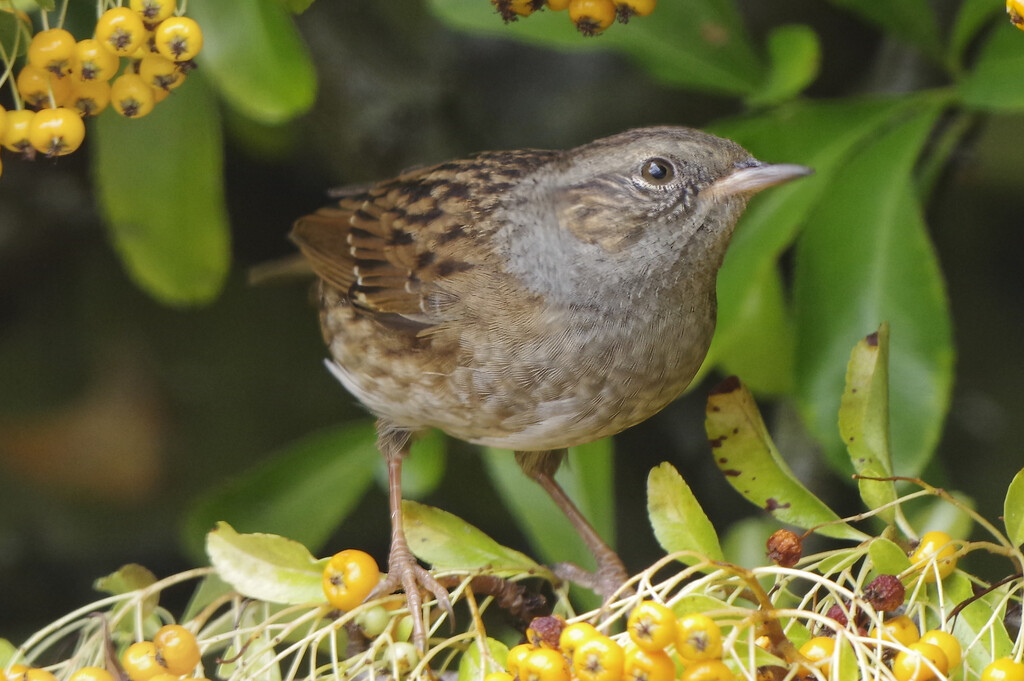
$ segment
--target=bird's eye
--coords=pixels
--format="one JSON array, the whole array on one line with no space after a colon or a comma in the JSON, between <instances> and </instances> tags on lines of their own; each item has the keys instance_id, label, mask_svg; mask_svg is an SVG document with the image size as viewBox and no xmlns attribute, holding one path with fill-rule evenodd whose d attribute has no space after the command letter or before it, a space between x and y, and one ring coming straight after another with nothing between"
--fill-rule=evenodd
<instances>
[{"instance_id":1,"label":"bird's eye","mask_svg":"<svg viewBox=\"0 0 1024 681\"><path fill-rule=\"evenodd\" d=\"M644 179L651 184L660 185L666 184L674 178L675 170L672 164L668 161L662 158L654 157L643 162L641 170L641 174Z\"/></svg>"}]
</instances>

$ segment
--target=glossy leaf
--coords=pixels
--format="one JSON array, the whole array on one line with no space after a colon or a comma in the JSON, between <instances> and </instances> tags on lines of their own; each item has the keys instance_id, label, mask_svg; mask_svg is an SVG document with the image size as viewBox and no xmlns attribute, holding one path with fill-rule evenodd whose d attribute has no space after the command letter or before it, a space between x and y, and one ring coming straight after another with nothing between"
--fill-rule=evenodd
<instances>
[{"instance_id":1,"label":"glossy leaf","mask_svg":"<svg viewBox=\"0 0 1024 681\"><path fill-rule=\"evenodd\" d=\"M887 323L883 323L876 332L871 334L857 344L851 354L847 369L844 391L839 408L839 430L855 472L863 476L881 478L893 476L889 445L889 401L888 384L889 328ZM873 510L896 500L897 494L894 482L860 479L858 485L861 497L869 509ZM893 523L895 508L889 508L880 515L889 523Z\"/></svg>"},{"instance_id":2,"label":"glossy leaf","mask_svg":"<svg viewBox=\"0 0 1024 681\"><path fill-rule=\"evenodd\" d=\"M307 111L314 103L316 92L316 75L309 53L288 12L280 0L205 0L189 4L189 14L204 28L204 48L197 61L215 84L219 93L234 108L249 117L268 124L285 122Z\"/></svg>"},{"instance_id":3,"label":"glossy leaf","mask_svg":"<svg viewBox=\"0 0 1024 681\"><path fill-rule=\"evenodd\" d=\"M93 139L93 169L99 200L115 247L132 279L153 297L170 305L196 305L210 302L220 291L229 268L229 230L224 202L222 144L219 114L213 96L198 72L145 117L131 121L111 113L95 118Z\"/></svg>"},{"instance_id":4,"label":"glossy leaf","mask_svg":"<svg viewBox=\"0 0 1024 681\"><path fill-rule=\"evenodd\" d=\"M982 596L975 596L971 581L963 574L955 572L943 580L944 598L946 603L962 603L966 605L952 621L952 633L965 644L963 654L965 668L982 670L995 659L1013 654L1013 644L1004 625L1005 607L1007 600L1006 585Z\"/></svg>"},{"instance_id":5,"label":"glossy leaf","mask_svg":"<svg viewBox=\"0 0 1024 681\"><path fill-rule=\"evenodd\" d=\"M949 50L955 62L959 62L962 58L966 49L972 40L992 17L1000 13L1005 21L1005 11L1003 3L992 2L992 0L964 0L958 9L949 40Z\"/></svg>"},{"instance_id":6,"label":"glossy leaf","mask_svg":"<svg viewBox=\"0 0 1024 681\"><path fill-rule=\"evenodd\" d=\"M899 574L911 566L909 558L902 548L892 541L881 537L876 537L871 542L869 548L869 554L872 564L872 568L875 573L895 575Z\"/></svg>"},{"instance_id":7,"label":"glossy leaf","mask_svg":"<svg viewBox=\"0 0 1024 681\"><path fill-rule=\"evenodd\" d=\"M814 168L815 175L769 190L754 198L738 225L718 279L719 311L717 329L705 366L721 362L734 373L746 377L740 370L755 362L741 358L752 353L773 367L760 368L750 387L772 391L791 390L791 382L777 377L783 371L792 371L794 333L791 319L771 310L779 304L776 296L767 293L763 286L778 286L777 260L793 242L803 221L826 192L847 159L865 140L912 105L908 98L895 98L788 104L761 115L721 121L712 126L712 132L736 140L759 158L769 162L800 163ZM754 324L767 314L772 321L762 328Z\"/></svg>"},{"instance_id":8,"label":"glossy leaf","mask_svg":"<svg viewBox=\"0 0 1024 681\"><path fill-rule=\"evenodd\" d=\"M748 500L772 514L777 520L807 529L824 525L815 531L827 536L859 540L867 537L844 523L838 523L839 517L798 481L775 447L751 394L736 378L730 378L717 387L708 399L705 425L716 463L730 484Z\"/></svg>"},{"instance_id":9,"label":"glossy leaf","mask_svg":"<svg viewBox=\"0 0 1024 681\"><path fill-rule=\"evenodd\" d=\"M1003 517L1008 539L1016 546L1024 545L1024 468L1014 476L1009 486L1004 503Z\"/></svg>"},{"instance_id":10,"label":"glossy leaf","mask_svg":"<svg viewBox=\"0 0 1024 681\"><path fill-rule=\"evenodd\" d=\"M821 57L818 36L811 27L800 24L780 26L772 30L768 38L769 71L765 80L758 91L746 99L751 106L763 106L776 104L795 97L814 81L819 72Z\"/></svg>"},{"instance_id":11,"label":"glossy leaf","mask_svg":"<svg viewBox=\"0 0 1024 681\"><path fill-rule=\"evenodd\" d=\"M545 569L524 554L501 545L475 527L451 513L412 501L404 500L402 506L405 532L411 549L418 558L440 570L473 570L487 567L489 571L500 573L519 574L525 572L547 573Z\"/></svg>"},{"instance_id":12,"label":"glossy leaf","mask_svg":"<svg viewBox=\"0 0 1024 681\"><path fill-rule=\"evenodd\" d=\"M505 26L490 2L478 0L430 0L429 5L436 15L450 25L461 30L510 38L561 49L584 50L616 50L627 54L653 76L666 83L698 90L738 95L749 94L756 89L764 74L763 68L753 51L734 4L728 0L692 0L661 3L650 17L632 19L627 26L614 25L597 38L585 38L578 33L565 12L541 11Z\"/></svg>"},{"instance_id":13,"label":"glossy leaf","mask_svg":"<svg viewBox=\"0 0 1024 681\"><path fill-rule=\"evenodd\" d=\"M912 170L944 106L944 99L921 99L917 112L875 136L837 173L827 201L821 202L808 220L797 248L794 294L797 313L797 397L809 429L823 445L835 465L848 471L850 467L835 426L850 348L866 332L889 320L891 325L890 406L900 417L891 424L891 448L897 458L893 461L896 474L913 475L921 470L933 453L950 400L953 352L949 311L941 272L921 214L912 182Z\"/></svg>"},{"instance_id":14,"label":"glossy leaf","mask_svg":"<svg viewBox=\"0 0 1024 681\"><path fill-rule=\"evenodd\" d=\"M240 476L204 494L188 513L185 526L186 541L193 546L217 521L226 520L244 531L265 531L287 536L315 550L319 549L358 502L372 482L374 471L381 458L376 448L376 431L372 421L362 421L339 426L314 433L290 445Z\"/></svg>"},{"instance_id":15,"label":"glossy leaf","mask_svg":"<svg viewBox=\"0 0 1024 681\"><path fill-rule=\"evenodd\" d=\"M259 533L241 534L222 521L207 536L207 554L219 577L244 596L273 603L292 604L303 604L324 600L322 574L329 558L316 560L302 544L278 535Z\"/></svg>"},{"instance_id":16,"label":"glossy leaf","mask_svg":"<svg viewBox=\"0 0 1024 681\"><path fill-rule=\"evenodd\" d=\"M714 527L684 479L671 464L664 462L650 471L647 483L647 496L648 516L659 544L668 553L683 551L694 551L713 560L723 560L724 556ZM692 563L694 559L682 558L683 562Z\"/></svg>"},{"instance_id":17,"label":"glossy leaf","mask_svg":"<svg viewBox=\"0 0 1024 681\"><path fill-rule=\"evenodd\" d=\"M939 30L935 11L928 0L899 0L895 2L878 2L878 0L830 0L834 4L849 10L882 28L887 32L900 37L922 49L925 53L937 58L941 52L941 44Z\"/></svg>"},{"instance_id":18,"label":"glossy leaf","mask_svg":"<svg viewBox=\"0 0 1024 681\"><path fill-rule=\"evenodd\" d=\"M146 588L154 584L157 580L154 574L146 567L136 564L126 564L113 573L96 579L93 584L94 589L112 595L120 595Z\"/></svg>"},{"instance_id":19,"label":"glossy leaf","mask_svg":"<svg viewBox=\"0 0 1024 681\"><path fill-rule=\"evenodd\" d=\"M17 649L9 640L0 637L0 670L10 666L21 659Z\"/></svg>"},{"instance_id":20,"label":"glossy leaf","mask_svg":"<svg viewBox=\"0 0 1024 681\"><path fill-rule=\"evenodd\" d=\"M1024 51L1021 39L1023 34L1004 18L998 25L985 43L973 68L959 84L959 93L964 106L999 112L1015 112L1024 110L1024 80L1020 77L1024 70Z\"/></svg>"}]
</instances>

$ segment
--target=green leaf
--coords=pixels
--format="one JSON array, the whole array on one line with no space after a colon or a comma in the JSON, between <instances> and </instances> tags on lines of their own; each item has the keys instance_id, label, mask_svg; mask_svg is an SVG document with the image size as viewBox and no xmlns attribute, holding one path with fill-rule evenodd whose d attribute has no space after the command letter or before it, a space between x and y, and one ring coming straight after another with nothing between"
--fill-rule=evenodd
<instances>
[{"instance_id":1,"label":"green leaf","mask_svg":"<svg viewBox=\"0 0 1024 681\"><path fill-rule=\"evenodd\" d=\"M40 10L49 12L50 11L54 11L56 8L56 0L32 0Z\"/></svg>"},{"instance_id":2,"label":"green leaf","mask_svg":"<svg viewBox=\"0 0 1024 681\"><path fill-rule=\"evenodd\" d=\"M259 533L239 534L228 523L220 522L207 536L207 554L219 577L244 596L273 603L294 604L305 604L324 600L322 585L322 573L328 559L316 560L302 544L277 535Z\"/></svg>"},{"instance_id":3,"label":"green leaf","mask_svg":"<svg viewBox=\"0 0 1024 681\"><path fill-rule=\"evenodd\" d=\"M4 638L0 638L0 669L4 669L21 660L22 659L16 647L11 642Z\"/></svg>"},{"instance_id":4,"label":"green leaf","mask_svg":"<svg viewBox=\"0 0 1024 681\"><path fill-rule=\"evenodd\" d=\"M945 603L968 603L953 620L951 633L964 643L964 668L982 670L995 659L1012 655L1013 645L1004 625L1005 606L1008 601L1007 592L1008 586L1002 586L983 596L975 597L971 580L961 573L955 572L943 580Z\"/></svg>"},{"instance_id":5,"label":"green leaf","mask_svg":"<svg viewBox=\"0 0 1024 681\"><path fill-rule=\"evenodd\" d=\"M861 678L862 674L858 663L857 656L849 640L846 636L841 636L837 642L836 651L838 658L838 662L837 667L838 673L830 675L830 679L837 681L856 681Z\"/></svg>"},{"instance_id":6,"label":"green leaf","mask_svg":"<svg viewBox=\"0 0 1024 681\"><path fill-rule=\"evenodd\" d=\"M381 458L376 448L376 429L370 420L341 425L312 434L292 444L242 475L204 494L189 511L184 526L185 541L193 547L217 521L225 520L243 531L263 531L290 537L315 550L319 550L361 498L373 479L374 470Z\"/></svg>"},{"instance_id":7,"label":"green leaf","mask_svg":"<svg viewBox=\"0 0 1024 681\"><path fill-rule=\"evenodd\" d=\"M312 5L314 0L283 0L288 11L294 14L300 14L307 10Z\"/></svg>"},{"instance_id":8,"label":"green leaf","mask_svg":"<svg viewBox=\"0 0 1024 681\"><path fill-rule=\"evenodd\" d=\"M753 106L769 106L795 97L814 81L819 72L821 57L818 36L811 27L801 24L777 26L770 34L767 43L770 67L767 77L761 85L760 89L747 98L747 104Z\"/></svg>"},{"instance_id":9,"label":"green leaf","mask_svg":"<svg viewBox=\"0 0 1024 681\"><path fill-rule=\"evenodd\" d=\"M488 568L489 572L514 575L529 572L547 573L545 569L524 554L501 545L475 527L456 516L443 510L404 499L402 503L404 527L410 547L416 557L441 570L469 570ZM548 572L547 578L553 579Z\"/></svg>"},{"instance_id":10,"label":"green leaf","mask_svg":"<svg viewBox=\"0 0 1024 681\"><path fill-rule=\"evenodd\" d=\"M583 38L572 25L565 13L543 11L505 26L490 3L477 0L429 0L430 7L440 19L460 30L499 36L566 50L615 50L625 53L656 78L668 84L722 94L745 95L755 91L764 73L733 3L729 0L679 0L661 3L653 15L646 18L635 18L625 26L614 26L597 38Z\"/></svg>"},{"instance_id":11,"label":"green leaf","mask_svg":"<svg viewBox=\"0 0 1024 681\"><path fill-rule=\"evenodd\" d=\"M205 38L203 51L197 61L215 84L218 91L232 107L249 117L265 123L282 123L307 111L313 104L316 94L316 75L308 50L281 0L204 0L189 5L190 15L203 27Z\"/></svg>"},{"instance_id":12,"label":"green leaf","mask_svg":"<svg viewBox=\"0 0 1024 681\"><path fill-rule=\"evenodd\" d=\"M157 580L154 574L148 569L141 565L135 564L126 564L113 573L96 579L93 584L93 589L112 595L121 595L143 589L154 584Z\"/></svg>"},{"instance_id":13,"label":"green leaf","mask_svg":"<svg viewBox=\"0 0 1024 681\"><path fill-rule=\"evenodd\" d=\"M114 244L129 274L141 288L162 302L173 305L208 304L220 291L229 267L229 230L224 202L222 144L219 115L215 101L200 74L196 74L144 118L130 120L109 113L96 118L93 138L93 171L100 203Z\"/></svg>"},{"instance_id":14,"label":"green leaf","mask_svg":"<svg viewBox=\"0 0 1024 681\"><path fill-rule=\"evenodd\" d=\"M900 37L923 50L928 55L937 58L941 55L941 41L935 12L929 0L900 0L896 2L880 2L876 0L830 0L834 4L849 10L882 28L886 31Z\"/></svg>"},{"instance_id":15,"label":"green leaf","mask_svg":"<svg viewBox=\"0 0 1024 681\"><path fill-rule=\"evenodd\" d=\"M1005 498L1003 516L1008 538L1013 545L1018 546L1024 545L1024 468L1014 476L1010 484Z\"/></svg>"},{"instance_id":16,"label":"green leaf","mask_svg":"<svg viewBox=\"0 0 1024 681\"><path fill-rule=\"evenodd\" d=\"M866 535L839 521L839 517L798 481L775 447L751 394L737 379L731 378L719 385L708 398L705 427L713 450L715 462L722 471L731 485L746 498L767 511L780 521L808 529L823 525L815 531L826 536L858 540L866 539Z\"/></svg>"},{"instance_id":17,"label":"green leaf","mask_svg":"<svg viewBox=\"0 0 1024 681\"><path fill-rule=\"evenodd\" d=\"M889 405L888 382L889 326L884 322L876 332L861 340L852 351L847 368L844 391L839 408L839 430L855 471L859 475L880 478L893 476L889 447ZM897 494L894 482L860 479L858 485L861 497L869 509L873 510L896 500ZM895 508L889 508L880 515L891 525L895 516Z\"/></svg>"},{"instance_id":18,"label":"green leaf","mask_svg":"<svg viewBox=\"0 0 1024 681\"><path fill-rule=\"evenodd\" d=\"M954 63L960 62L963 58L965 51L972 40L986 23L997 14L1005 14L1002 3L992 2L992 0L964 0L958 10L951 33L948 48Z\"/></svg>"},{"instance_id":19,"label":"green leaf","mask_svg":"<svg viewBox=\"0 0 1024 681\"><path fill-rule=\"evenodd\" d=\"M441 431L433 429L414 441L410 455L402 463L402 490L403 498L412 499L422 499L437 489L444 476L446 462L447 440ZM377 482L386 493L388 489L387 470L382 457L378 456L374 471Z\"/></svg>"},{"instance_id":20,"label":"green leaf","mask_svg":"<svg viewBox=\"0 0 1024 681\"><path fill-rule=\"evenodd\" d=\"M188 621L194 618L209 605L223 596L233 591L233 588L216 574L210 574L201 581L192 595L186 608L179 621Z\"/></svg>"},{"instance_id":21,"label":"green leaf","mask_svg":"<svg viewBox=\"0 0 1024 681\"><path fill-rule=\"evenodd\" d=\"M890 406L901 417L891 424L891 449L898 457L893 463L896 474L913 475L921 470L933 453L950 400L953 352L949 310L942 275L916 198L912 178L913 167L945 105L944 99L921 99L916 112L875 136L838 172L827 197L809 217L797 247L794 294L797 317L797 397L809 429L822 444L834 465L848 471L850 466L835 425L850 347L867 331L888 320L892 326L890 377Z\"/></svg>"},{"instance_id":22,"label":"green leaf","mask_svg":"<svg viewBox=\"0 0 1024 681\"><path fill-rule=\"evenodd\" d=\"M750 382L751 388L790 391L792 380L776 378L783 371L793 372L793 332L791 319L782 319L779 312L762 312L761 308L779 305L776 295L762 289L766 286L778 286L777 262L796 237L800 226L820 199L826 196L835 177L852 153L881 128L912 106L910 97L888 99L870 99L788 104L761 115L721 121L712 126L712 132L735 140L765 161L800 163L814 168L815 175L768 191L754 198L736 230L719 276L717 289L719 306L717 330L704 367L722 362L739 375L759 357L764 365ZM773 321L765 329L765 340L760 339L758 322L768 314ZM765 348L779 348L776 357L761 349L763 343Z\"/></svg>"},{"instance_id":23,"label":"green leaf","mask_svg":"<svg viewBox=\"0 0 1024 681\"><path fill-rule=\"evenodd\" d=\"M666 553L674 553L680 551L694 551L713 560L724 559L715 529L684 479L671 464L664 462L650 471L647 484L648 505L648 515L657 540ZM696 560L683 558L683 562L692 563Z\"/></svg>"},{"instance_id":24,"label":"green leaf","mask_svg":"<svg viewBox=\"0 0 1024 681\"><path fill-rule=\"evenodd\" d=\"M903 549L890 540L880 537L875 537L869 545L869 554L873 570L879 574L897 575L912 566L909 558Z\"/></svg>"},{"instance_id":25,"label":"green leaf","mask_svg":"<svg viewBox=\"0 0 1024 681\"><path fill-rule=\"evenodd\" d=\"M7 55L12 58L25 54L32 37L32 30L30 25L22 21L13 13L5 11L0 11L0 46ZM0 65L0 74L2 74L4 66Z\"/></svg>"},{"instance_id":26,"label":"green leaf","mask_svg":"<svg viewBox=\"0 0 1024 681\"><path fill-rule=\"evenodd\" d=\"M1003 112L1015 112L1024 110L1024 79L1020 78L1024 70L1024 35L1007 20L1003 20L997 26L983 47L977 61L970 72L959 83L959 94L964 106L990 111Z\"/></svg>"},{"instance_id":27,"label":"green leaf","mask_svg":"<svg viewBox=\"0 0 1024 681\"><path fill-rule=\"evenodd\" d=\"M826 576L838 573L849 568L859 561L868 550L864 544L844 550L839 550L832 552L818 564L817 569L823 576Z\"/></svg>"},{"instance_id":28,"label":"green leaf","mask_svg":"<svg viewBox=\"0 0 1024 681\"><path fill-rule=\"evenodd\" d=\"M484 659L479 644L470 645L460 659L458 670L457 681L481 681L488 673L505 670L509 648L499 641L488 637L486 639L488 661Z\"/></svg>"}]
</instances>

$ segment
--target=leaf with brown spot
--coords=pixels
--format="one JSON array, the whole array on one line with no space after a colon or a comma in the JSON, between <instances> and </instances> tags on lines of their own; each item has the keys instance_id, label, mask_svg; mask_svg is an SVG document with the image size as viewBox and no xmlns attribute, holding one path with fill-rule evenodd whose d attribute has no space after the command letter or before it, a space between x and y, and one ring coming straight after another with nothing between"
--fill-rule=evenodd
<instances>
[{"instance_id":1,"label":"leaf with brown spot","mask_svg":"<svg viewBox=\"0 0 1024 681\"><path fill-rule=\"evenodd\" d=\"M727 481L744 496L759 507L767 509L777 520L807 529L828 523L833 523L815 530L823 535L860 541L868 537L845 523L839 523L839 517L825 504L800 483L780 455L771 438L750 392L734 377L715 390L708 399L705 427L709 440L721 439L721 444L716 450L716 462L726 475ZM729 462L728 470L717 461L725 457Z\"/></svg>"},{"instance_id":2,"label":"leaf with brown spot","mask_svg":"<svg viewBox=\"0 0 1024 681\"><path fill-rule=\"evenodd\" d=\"M846 375L846 386L839 409L839 429L856 473L860 475L883 478L893 475L889 443L889 386L888 373L889 351L889 323L883 323L878 330L860 341L851 353ZM859 480L858 484L861 497L869 509L876 509L895 500L898 494L892 481ZM891 508L880 515L890 524L894 521L895 510Z\"/></svg>"}]
</instances>

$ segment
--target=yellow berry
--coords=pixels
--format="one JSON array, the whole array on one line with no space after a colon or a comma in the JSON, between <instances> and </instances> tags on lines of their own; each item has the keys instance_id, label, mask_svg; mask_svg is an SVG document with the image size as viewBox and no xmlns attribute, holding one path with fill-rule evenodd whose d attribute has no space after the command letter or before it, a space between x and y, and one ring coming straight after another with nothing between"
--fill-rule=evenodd
<instances>
[{"instance_id":1,"label":"yellow berry","mask_svg":"<svg viewBox=\"0 0 1024 681\"><path fill-rule=\"evenodd\" d=\"M25 673L30 669L25 664L14 664L5 672L0 669L0 674L4 674L2 678L6 681L23 681Z\"/></svg>"},{"instance_id":2,"label":"yellow berry","mask_svg":"<svg viewBox=\"0 0 1024 681\"><path fill-rule=\"evenodd\" d=\"M156 90L163 90L168 91L176 88L184 82L185 74L178 68L178 64L158 54L148 54L141 59L138 65L138 73L146 83Z\"/></svg>"},{"instance_id":3,"label":"yellow berry","mask_svg":"<svg viewBox=\"0 0 1024 681\"><path fill-rule=\"evenodd\" d=\"M811 663L820 670L822 675L828 678L831 667L831 661L835 653L836 639L829 637L814 637L806 642L800 647L799 652ZM800 675L803 676L811 673L805 669Z\"/></svg>"},{"instance_id":4,"label":"yellow berry","mask_svg":"<svg viewBox=\"0 0 1024 681\"><path fill-rule=\"evenodd\" d=\"M81 81L74 84L73 93L68 104L69 108L73 108L82 116L94 116L100 113L109 105L111 96L111 84L103 79L95 81Z\"/></svg>"},{"instance_id":5,"label":"yellow berry","mask_svg":"<svg viewBox=\"0 0 1024 681\"><path fill-rule=\"evenodd\" d=\"M140 16L129 8L124 6L108 9L97 21L95 32L95 37L103 46L117 56L128 56L135 52L148 38L148 33Z\"/></svg>"},{"instance_id":6,"label":"yellow berry","mask_svg":"<svg viewBox=\"0 0 1024 681\"><path fill-rule=\"evenodd\" d=\"M676 672L674 663L668 653L663 650L647 650L635 645L627 648L624 655L623 676L624 681L674 681Z\"/></svg>"},{"instance_id":7,"label":"yellow berry","mask_svg":"<svg viewBox=\"0 0 1024 681\"><path fill-rule=\"evenodd\" d=\"M4 107L0 104L0 140L2 140L4 133L6 129L7 121L7 113Z\"/></svg>"},{"instance_id":8,"label":"yellow berry","mask_svg":"<svg viewBox=\"0 0 1024 681\"><path fill-rule=\"evenodd\" d=\"M90 38L77 42L75 50L76 72L78 80L86 82L95 81L109 81L116 73L120 64L118 57L94 38Z\"/></svg>"},{"instance_id":9,"label":"yellow berry","mask_svg":"<svg viewBox=\"0 0 1024 681\"><path fill-rule=\"evenodd\" d=\"M1012 24L1016 26L1019 29L1024 30L1024 0L1006 0L1006 10Z\"/></svg>"},{"instance_id":10,"label":"yellow berry","mask_svg":"<svg viewBox=\"0 0 1024 681\"><path fill-rule=\"evenodd\" d=\"M23 681L57 681L56 676L50 672L46 670L38 668L30 668L25 671L22 677Z\"/></svg>"},{"instance_id":11,"label":"yellow berry","mask_svg":"<svg viewBox=\"0 0 1024 681\"><path fill-rule=\"evenodd\" d=\"M583 35L588 37L598 35L610 26L616 18L616 8L613 0L571 0L568 8L570 19L577 28Z\"/></svg>"},{"instance_id":12,"label":"yellow berry","mask_svg":"<svg viewBox=\"0 0 1024 681\"><path fill-rule=\"evenodd\" d=\"M905 615L900 615L883 622L880 629L876 626L871 630L869 636L874 639L896 643L908 647L920 639L920 633L917 626L911 618Z\"/></svg>"},{"instance_id":13,"label":"yellow berry","mask_svg":"<svg viewBox=\"0 0 1024 681\"><path fill-rule=\"evenodd\" d=\"M641 648L648 651L663 650L670 644L675 642L677 633L676 619L673 611L665 605L652 601L644 601L631 612L627 621L627 630L632 641Z\"/></svg>"},{"instance_id":14,"label":"yellow berry","mask_svg":"<svg viewBox=\"0 0 1024 681\"><path fill-rule=\"evenodd\" d=\"M162 626L155 635L153 640L156 646L158 659L167 670L177 676L181 676L194 670L200 661L200 651L195 637L189 630L182 626L173 624Z\"/></svg>"},{"instance_id":15,"label":"yellow berry","mask_svg":"<svg viewBox=\"0 0 1024 681\"><path fill-rule=\"evenodd\" d=\"M566 10L569 6L571 0L546 0L546 5L550 10L555 11L562 11Z\"/></svg>"},{"instance_id":16,"label":"yellow berry","mask_svg":"<svg viewBox=\"0 0 1024 681\"><path fill-rule=\"evenodd\" d=\"M695 613L680 618L677 623L676 651L685 662L690 662L722 658L722 636L720 628L715 621L703 614Z\"/></svg>"},{"instance_id":17,"label":"yellow berry","mask_svg":"<svg viewBox=\"0 0 1024 681\"><path fill-rule=\"evenodd\" d=\"M680 681L734 681L735 676L726 664L720 660L705 660L689 664L685 668L680 677Z\"/></svg>"},{"instance_id":18,"label":"yellow berry","mask_svg":"<svg viewBox=\"0 0 1024 681\"><path fill-rule=\"evenodd\" d=\"M26 63L19 72L16 83L19 92L24 102L28 105L35 108L44 108L54 106L62 106L70 97L72 89L70 79L64 78L58 78L49 71Z\"/></svg>"},{"instance_id":19,"label":"yellow berry","mask_svg":"<svg viewBox=\"0 0 1024 681\"><path fill-rule=\"evenodd\" d=\"M53 109L44 109L36 113L30 126L29 135L29 141L38 152L50 157L62 156L72 153L80 147L85 135L85 127L81 117L76 110L61 107Z\"/></svg>"},{"instance_id":20,"label":"yellow berry","mask_svg":"<svg viewBox=\"0 0 1024 681\"><path fill-rule=\"evenodd\" d=\"M1024 663L1018 662L1009 657L1003 657L994 661L985 667L980 677L980 681L1024 681Z\"/></svg>"},{"instance_id":21,"label":"yellow berry","mask_svg":"<svg viewBox=\"0 0 1024 681\"><path fill-rule=\"evenodd\" d=\"M331 558L323 572L322 581L323 589L329 603L339 610L348 611L353 609L365 600L381 580L378 565L372 556L360 550L349 549L337 553Z\"/></svg>"},{"instance_id":22,"label":"yellow berry","mask_svg":"<svg viewBox=\"0 0 1024 681\"><path fill-rule=\"evenodd\" d=\"M569 681L570 675L568 663L560 652L549 648L536 648L526 655L519 668L519 681Z\"/></svg>"},{"instance_id":23,"label":"yellow berry","mask_svg":"<svg viewBox=\"0 0 1024 681\"><path fill-rule=\"evenodd\" d=\"M158 23L170 17L176 11L176 4L175 0L130 0L129 7L141 17L145 23L154 24Z\"/></svg>"},{"instance_id":24,"label":"yellow berry","mask_svg":"<svg viewBox=\"0 0 1024 681\"><path fill-rule=\"evenodd\" d=\"M201 51L203 44L203 34L197 22L190 18L182 16L175 16L162 21L154 30L154 39L157 50L166 58L176 62L191 60Z\"/></svg>"},{"instance_id":25,"label":"yellow berry","mask_svg":"<svg viewBox=\"0 0 1024 681\"><path fill-rule=\"evenodd\" d=\"M934 678L939 674L945 675L949 669L948 661L943 650L937 646L919 641L910 645L907 650L899 652L893 661L892 668L893 674L898 681L928 681Z\"/></svg>"},{"instance_id":26,"label":"yellow berry","mask_svg":"<svg viewBox=\"0 0 1024 681\"><path fill-rule=\"evenodd\" d=\"M939 579L943 579L955 569L957 560L954 556L956 549L949 535L940 531L931 531L922 536L920 542L910 556L910 562L920 568L925 582L934 582L937 574Z\"/></svg>"},{"instance_id":27,"label":"yellow berry","mask_svg":"<svg viewBox=\"0 0 1024 681\"><path fill-rule=\"evenodd\" d=\"M122 666L131 681L150 681L156 676L165 672L167 670L158 662L156 645L151 641L142 641L131 644L122 655Z\"/></svg>"},{"instance_id":28,"label":"yellow berry","mask_svg":"<svg viewBox=\"0 0 1024 681\"><path fill-rule=\"evenodd\" d=\"M67 681L115 681L114 676L106 670L98 667L84 667L76 671L69 677Z\"/></svg>"},{"instance_id":29,"label":"yellow berry","mask_svg":"<svg viewBox=\"0 0 1024 681\"><path fill-rule=\"evenodd\" d=\"M138 75L129 73L120 75L111 85L111 102L115 110L120 114L129 118L138 118L147 115L152 111L155 104L154 90Z\"/></svg>"},{"instance_id":30,"label":"yellow berry","mask_svg":"<svg viewBox=\"0 0 1024 681\"><path fill-rule=\"evenodd\" d=\"M624 664L624 651L615 641L608 637L601 634L584 641L576 649L572 658L572 665L575 673L574 678L580 681L621 681Z\"/></svg>"},{"instance_id":31,"label":"yellow berry","mask_svg":"<svg viewBox=\"0 0 1024 681\"><path fill-rule=\"evenodd\" d=\"M484 676L483 681L514 681L514 677L510 674L506 672L491 672Z\"/></svg>"},{"instance_id":32,"label":"yellow berry","mask_svg":"<svg viewBox=\"0 0 1024 681\"><path fill-rule=\"evenodd\" d=\"M616 7L618 19L623 23L628 23L628 20L633 16L647 17L654 11L658 0L616 0Z\"/></svg>"},{"instance_id":33,"label":"yellow berry","mask_svg":"<svg viewBox=\"0 0 1024 681\"><path fill-rule=\"evenodd\" d=\"M560 635L559 642L559 648L566 657L571 660L575 652L579 645L588 639L602 635L594 626L586 622L577 622L566 626Z\"/></svg>"},{"instance_id":34,"label":"yellow berry","mask_svg":"<svg viewBox=\"0 0 1024 681\"><path fill-rule=\"evenodd\" d=\"M920 642L934 645L940 648L946 656L948 667L947 672L955 669L960 663L962 659L962 649L959 640L954 636L947 632L939 630L930 630L921 635Z\"/></svg>"},{"instance_id":35,"label":"yellow berry","mask_svg":"<svg viewBox=\"0 0 1024 681\"><path fill-rule=\"evenodd\" d=\"M506 659L506 666L510 674L515 677L519 676L522 670L522 667L527 657L534 649L532 645L524 643L511 648Z\"/></svg>"},{"instance_id":36,"label":"yellow berry","mask_svg":"<svg viewBox=\"0 0 1024 681\"><path fill-rule=\"evenodd\" d=\"M12 151L34 153L29 137L29 131L36 112L22 109L7 112L7 124L3 137L0 141L5 148Z\"/></svg>"},{"instance_id":37,"label":"yellow berry","mask_svg":"<svg viewBox=\"0 0 1024 681\"><path fill-rule=\"evenodd\" d=\"M41 31L32 38L28 50L28 63L38 68L48 71L61 78L70 73L72 69L76 43L72 34L65 29L55 28Z\"/></svg>"}]
</instances>

